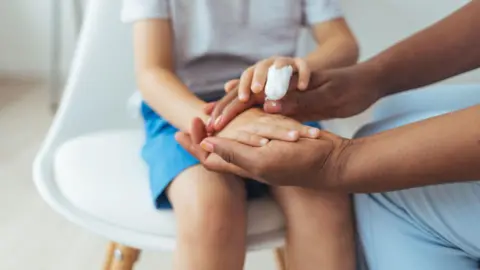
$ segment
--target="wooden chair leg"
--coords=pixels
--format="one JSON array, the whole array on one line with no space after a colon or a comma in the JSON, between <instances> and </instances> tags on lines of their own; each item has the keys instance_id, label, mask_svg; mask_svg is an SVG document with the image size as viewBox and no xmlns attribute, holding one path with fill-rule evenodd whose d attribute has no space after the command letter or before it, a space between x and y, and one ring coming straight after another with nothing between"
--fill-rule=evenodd
<instances>
[{"instance_id":1,"label":"wooden chair leg","mask_svg":"<svg viewBox=\"0 0 480 270\"><path fill-rule=\"evenodd\" d=\"M286 260L285 255L285 249L283 248L276 248L274 254L275 252L275 258L278 270L287 270Z\"/></svg>"},{"instance_id":2,"label":"wooden chair leg","mask_svg":"<svg viewBox=\"0 0 480 270\"><path fill-rule=\"evenodd\" d=\"M116 243L111 242L108 246L107 251L106 257L103 270L132 270L134 265L139 258L140 250L126 246Z\"/></svg>"}]
</instances>

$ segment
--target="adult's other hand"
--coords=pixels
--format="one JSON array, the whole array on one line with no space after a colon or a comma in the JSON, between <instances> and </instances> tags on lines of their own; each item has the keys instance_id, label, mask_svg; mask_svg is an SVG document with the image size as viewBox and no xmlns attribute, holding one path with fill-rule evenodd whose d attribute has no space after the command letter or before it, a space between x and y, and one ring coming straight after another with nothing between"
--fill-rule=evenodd
<instances>
[{"instance_id":1,"label":"adult's other hand","mask_svg":"<svg viewBox=\"0 0 480 270\"><path fill-rule=\"evenodd\" d=\"M297 142L271 141L266 145L261 147L252 147L230 139L214 137L206 137L205 127L192 129L193 134L179 133L175 136L180 144L199 159L206 168L215 171L233 173L251 178L274 186L298 186L308 188L324 188L335 187L341 181L343 165L348 158L348 151L345 151L350 145L348 140L327 132L323 131L319 139L301 139ZM195 125L202 125L202 121L197 121ZM204 139L199 142L202 135Z\"/></svg>"}]
</instances>

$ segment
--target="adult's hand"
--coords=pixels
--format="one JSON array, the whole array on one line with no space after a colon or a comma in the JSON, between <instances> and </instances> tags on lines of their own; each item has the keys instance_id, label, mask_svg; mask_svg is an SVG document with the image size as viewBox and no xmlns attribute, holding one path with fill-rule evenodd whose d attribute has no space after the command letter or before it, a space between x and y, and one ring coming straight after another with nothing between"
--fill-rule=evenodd
<instances>
[{"instance_id":1,"label":"adult's hand","mask_svg":"<svg viewBox=\"0 0 480 270\"><path fill-rule=\"evenodd\" d=\"M319 139L301 139L296 142L288 142L273 140L266 145L261 147L249 146L227 138L209 137L201 140L201 136L206 137L206 133L201 121L196 121L197 128L191 130L198 134L177 133L176 138L183 147L198 158L207 169L216 171L233 173L251 178L271 185L282 186L298 186L308 188L326 188L333 187L341 180L343 165L348 158L347 149L350 141L330 133L323 131Z\"/></svg>"},{"instance_id":2,"label":"adult's hand","mask_svg":"<svg viewBox=\"0 0 480 270\"><path fill-rule=\"evenodd\" d=\"M311 82L307 91L289 91L283 100L276 101L266 101L263 107L266 112L280 114L288 116L300 121L317 120L323 120L335 118L344 118L353 116L364 111L384 95L377 79L376 70L367 65L359 64L358 65L339 69L329 70L318 72L312 75Z\"/></svg>"},{"instance_id":3,"label":"adult's hand","mask_svg":"<svg viewBox=\"0 0 480 270\"><path fill-rule=\"evenodd\" d=\"M206 113L211 115L212 120L208 125L209 131L217 130L221 130L233 119L243 111L256 105L262 104L265 111L269 113L282 114L293 118L300 121L319 120L350 117L364 111L384 95L381 88L378 83L376 70L368 65L362 64L354 66L331 70L326 70L313 73L311 77L309 85L306 91L294 91L297 84L296 76L294 76L287 95L281 101L266 101L262 92L251 96L247 102L240 101L238 98L237 88L231 85L227 85L225 89L230 90L224 98L215 104L209 104L206 108Z\"/></svg>"}]
</instances>

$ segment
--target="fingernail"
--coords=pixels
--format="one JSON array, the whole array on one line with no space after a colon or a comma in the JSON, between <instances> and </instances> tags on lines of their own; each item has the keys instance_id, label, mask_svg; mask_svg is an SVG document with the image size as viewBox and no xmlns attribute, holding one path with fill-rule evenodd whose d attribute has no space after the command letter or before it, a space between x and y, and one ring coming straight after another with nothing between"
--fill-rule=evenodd
<instances>
[{"instance_id":1,"label":"fingernail","mask_svg":"<svg viewBox=\"0 0 480 270\"><path fill-rule=\"evenodd\" d=\"M305 89L307 87L306 83L302 81L303 82L299 82L298 88L301 89Z\"/></svg>"},{"instance_id":2,"label":"fingernail","mask_svg":"<svg viewBox=\"0 0 480 270\"><path fill-rule=\"evenodd\" d=\"M255 82L252 87L252 89L257 90L261 90L262 86L261 83L257 82Z\"/></svg>"},{"instance_id":3,"label":"fingernail","mask_svg":"<svg viewBox=\"0 0 480 270\"><path fill-rule=\"evenodd\" d=\"M210 143L206 141L202 141L200 144L200 145L205 151L209 152L213 152L214 149L213 144Z\"/></svg>"},{"instance_id":4,"label":"fingernail","mask_svg":"<svg viewBox=\"0 0 480 270\"><path fill-rule=\"evenodd\" d=\"M276 107L277 106L277 102L273 101L272 100L271 105L272 107Z\"/></svg>"},{"instance_id":5,"label":"fingernail","mask_svg":"<svg viewBox=\"0 0 480 270\"><path fill-rule=\"evenodd\" d=\"M320 132L321 131L317 128L310 128L308 131L308 132L312 137L316 137L315 138L319 136Z\"/></svg>"},{"instance_id":6,"label":"fingernail","mask_svg":"<svg viewBox=\"0 0 480 270\"><path fill-rule=\"evenodd\" d=\"M207 121L207 127L211 125L213 120L212 117L209 117Z\"/></svg>"},{"instance_id":7,"label":"fingernail","mask_svg":"<svg viewBox=\"0 0 480 270\"><path fill-rule=\"evenodd\" d=\"M244 93L240 93L239 95L239 99L242 101L246 101L248 98L246 94Z\"/></svg>"},{"instance_id":8,"label":"fingernail","mask_svg":"<svg viewBox=\"0 0 480 270\"><path fill-rule=\"evenodd\" d=\"M263 147L264 146L269 142L269 140L265 138L260 140L260 143Z\"/></svg>"},{"instance_id":9,"label":"fingernail","mask_svg":"<svg viewBox=\"0 0 480 270\"><path fill-rule=\"evenodd\" d=\"M219 125L222 119L222 116L220 116L215 120L215 124L213 125L218 126Z\"/></svg>"},{"instance_id":10,"label":"fingernail","mask_svg":"<svg viewBox=\"0 0 480 270\"><path fill-rule=\"evenodd\" d=\"M290 131L288 134L288 136L292 139L297 139L298 137L298 131L293 130L295 131Z\"/></svg>"}]
</instances>

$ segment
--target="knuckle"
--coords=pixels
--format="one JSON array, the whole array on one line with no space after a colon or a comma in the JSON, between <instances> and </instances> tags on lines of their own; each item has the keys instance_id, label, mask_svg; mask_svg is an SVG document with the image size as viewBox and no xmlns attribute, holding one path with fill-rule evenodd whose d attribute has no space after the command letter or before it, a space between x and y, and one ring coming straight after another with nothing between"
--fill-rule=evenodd
<instances>
[{"instance_id":1,"label":"knuckle","mask_svg":"<svg viewBox=\"0 0 480 270\"><path fill-rule=\"evenodd\" d=\"M250 67L248 68L244 71L242 72L241 79L242 80L246 78L251 75L254 69L254 67Z\"/></svg>"},{"instance_id":2,"label":"knuckle","mask_svg":"<svg viewBox=\"0 0 480 270\"><path fill-rule=\"evenodd\" d=\"M269 117L262 115L260 117L259 115L257 119L256 119L258 122L263 124L268 122L269 118ZM257 126L256 124L255 126Z\"/></svg>"},{"instance_id":3,"label":"knuckle","mask_svg":"<svg viewBox=\"0 0 480 270\"><path fill-rule=\"evenodd\" d=\"M299 128L300 131L305 134L309 134L309 130L312 128L309 126L303 125L302 124Z\"/></svg>"},{"instance_id":4,"label":"knuckle","mask_svg":"<svg viewBox=\"0 0 480 270\"><path fill-rule=\"evenodd\" d=\"M251 133L247 132L241 132L241 133L237 141L241 142L242 143L250 144L254 144L258 143L258 141L255 135Z\"/></svg>"},{"instance_id":5,"label":"knuckle","mask_svg":"<svg viewBox=\"0 0 480 270\"><path fill-rule=\"evenodd\" d=\"M305 66L300 67L302 68L303 75L307 77L309 77L311 75L311 71L309 67L305 65Z\"/></svg>"},{"instance_id":6,"label":"knuckle","mask_svg":"<svg viewBox=\"0 0 480 270\"><path fill-rule=\"evenodd\" d=\"M271 61L271 59L263 59L265 60L260 60L262 61L258 62L258 66L264 66L262 67L268 66Z\"/></svg>"},{"instance_id":7,"label":"knuckle","mask_svg":"<svg viewBox=\"0 0 480 270\"><path fill-rule=\"evenodd\" d=\"M280 57L276 59L275 62L276 65L284 65L289 62L288 61L287 59L283 57Z\"/></svg>"},{"instance_id":8,"label":"knuckle","mask_svg":"<svg viewBox=\"0 0 480 270\"><path fill-rule=\"evenodd\" d=\"M223 157L226 162L229 163L233 163L235 159L235 155L234 152L227 152L225 153L224 153Z\"/></svg>"},{"instance_id":9,"label":"knuckle","mask_svg":"<svg viewBox=\"0 0 480 270\"><path fill-rule=\"evenodd\" d=\"M243 141L244 139L244 132L242 131L238 131L240 132L235 132L233 136L232 135L232 139L236 140L237 141Z\"/></svg>"},{"instance_id":10,"label":"knuckle","mask_svg":"<svg viewBox=\"0 0 480 270\"><path fill-rule=\"evenodd\" d=\"M292 60L297 64L302 66L306 68L308 68L307 64L306 66L306 61L304 59L297 57Z\"/></svg>"},{"instance_id":11,"label":"knuckle","mask_svg":"<svg viewBox=\"0 0 480 270\"><path fill-rule=\"evenodd\" d=\"M256 135L252 134L248 134L247 136L248 140L251 144L258 144L260 142L260 138Z\"/></svg>"}]
</instances>

